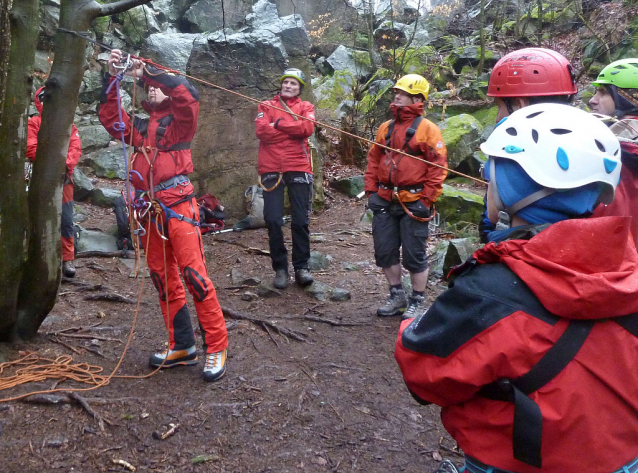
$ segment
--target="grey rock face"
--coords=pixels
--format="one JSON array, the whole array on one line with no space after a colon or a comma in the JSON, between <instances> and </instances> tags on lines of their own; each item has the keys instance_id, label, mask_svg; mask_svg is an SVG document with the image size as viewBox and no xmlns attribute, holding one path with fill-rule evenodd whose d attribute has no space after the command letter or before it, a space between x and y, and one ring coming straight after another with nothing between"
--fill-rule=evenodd
<instances>
[{"instance_id":1,"label":"grey rock face","mask_svg":"<svg viewBox=\"0 0 638 473\"><path fill-rule=\"evenodd\" d=\"M454 169L465 159L472 156L476 150L482 139L483 127L477 119L468 114L462 114L450 118L440 123L439 127L441 130L447 149L448 164L450 168Z\"/></svg>"},{"instance_id":2,"label":"grey rock face","mask_svg":"<svg viewBox=\"0 0 638 473\"><path fill-rule=\"evenodd\" d=\"M84 103L91 103L99 100L102 87L102 73L99 71L93 71L87 70L85 73L80 87L79 100Z\"/></svg>"},{"instance_id":3,"label":"grey rock face","mask_svg":"<svg viewBox=\"0 0 638 473\"><path fill-rule=\"evenodd\" d=\"M365 77L371 73L371 69L369 63L366 64L364 56L368 53L359 52L356 53L352 50L342 45L341 44L327 60L328 63L335 72L340 71L346 71L358 79Z\"/></svg>"},{"instance_id":4,"label":"grey rock face","mask_svg":"<svg viewBox=\"0 0 638 473\"><path fill-rule=\"evenodd\" d=\"M188 25L189 30L194 33L201 32L213 32L222 29L223 27L230 28L237 26L242 21L249 10L248 6L242 2L237 1L225 2L221 0L197 0L190 7L182 17L182 22ZM225 8L222 13L222 6Z\"/></svg>"},{"instance_id":5,"label":"grey rock face","mask_svg":"<svg viewBox=\"0 0 638 473\"><path fill-rule=\"evenodd\" d=\"M194 0L155 0L151 3L153 8L158 14L159 12L158 18L160 21L177 22L191 5L194 3Z\"/></svg>"},{"instance_id":6,"label":"grey rock face","mask_svg":"<svg viewBox=\"0 0 638 473\"><path fill-rule=\"evenodd\" d=\"M74 201L82 201L88 198L93 190L93 185L91 181L81 170L77 166L74 170L73 178L74 180Z\"/></svg>"},{"instance_id":7,"label":"grey rock face","mask_svg":"<svg viewBox=\"0 0 638 473\"><path fill-rule=\"evenodd\" d=\"M83 152L88 152L108 146L108 145L111 140L111 136L102 125L90 125L88 126L78 126L78 130L80 137Z\"/></svg>"},{"instance_id":8,"label":"grey rock face","mask_svg":"<svg viewBox=\"0 0 638 473\"><path fill-rule=\"evenodd\" d=\"M145 45L145 51L155 59L158 63L169 65L174 69L185 73L188 61L193 47L193 43L197 37L202 36L197 34L173 33L158 33L150 35L146 40Z\"/></svg>"}]
</instances>

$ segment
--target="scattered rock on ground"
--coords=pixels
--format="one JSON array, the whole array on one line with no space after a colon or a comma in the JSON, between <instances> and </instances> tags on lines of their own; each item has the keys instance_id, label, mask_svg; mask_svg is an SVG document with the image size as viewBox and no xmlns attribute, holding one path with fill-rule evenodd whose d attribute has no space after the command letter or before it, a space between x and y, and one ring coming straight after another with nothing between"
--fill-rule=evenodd
<instances>
[{"instance_id":1,"label":"scattered rock on ground","mask_svg":"<svg viewBox=\"0 0 638 473\"><path fill-rule=\"evenodd\" d=\"M74 185L74 201L82 201L88 198L93 190L94 187L90 179L77 167L75 167L73 175Z\"/></svg>"},{"instance_id":2,"label":"scattered rock on ground","mask_svg":"<svg viewBox=\"0 0 638 473\"><path fill-rule=\"evenodd\" d=\"M332 290L327 284L316 280L313 283L305 288L305 292L309 293L316 299L320 301L326 301L328 297L328 293Z\"/></svg>"},{"instance_id":3,"label":"scattered rock on ground","mask_svg":"<svg viewBox=\"0 0 638 473\"><path fill-rule=\"evenodd\" d=\"M481 246L477 240L472 238L460 238L458 239L444 240L439 243L434 250L434 254L431 258L431 276L440 279L445 277L453 267L463 263Z\"/></svg>"},{"instance_id":4,"label":"scattered rock on ground","mask_svg":"<svg viewBox=\"0 0 638 473\"><path fill-rule=\"evenodd\" d=\"M249 291L245 291L247 292L242 293L241 298L242 300L247 301L254 301L258 299L260 299L259 298L258 294Z\"/></svg>"},{"instance_id":5,"label":"scattered rock on ground","mask_svg":"<svg viewBox=\"0 0 638 473\"><path fill-rule=\"evenodd\" d=\"M257 292L258 296L266 298L273 297L279 297L283 295L282 292L273 287L271 283L267 283L261 282L257 288Z\"/></svg>"},{"instance_id":6,"label":"scattered rock on ground","mask_svg":"<svg viewBox=\"0 0 638 473\"><path fill-rule=\"evenodd\" d=\"M86 230L82 229L80 233L80 238L78 244L78 253L88 252L109 253L118 252L119 250L117 246L117 239L111 235L100 231Z\"/></svg>"},{"instance_id":7,"label":"scattered rock on ground","mask_svg":"<svg viewBox=\"0 0 638 473\"><path fill-rule=\"evenodd\" d=\"M350 300L351 296L351 294L348 290L341 288L335 288L331 290L330 298L331 300L340 302Z\"/></svg>"},{"instance_id":8,"label":"scattered rock on ground","mask_svg":"<svg viewBox=\"0 0 638 473\"><path fill-rule=\"evenodd\" d=\"M317 251L312 251L310 254L310 258L308 262L309 270L314 271L325 270L329 268L332 261L333 257L329 255L324 255Z\"/></svg>"}]
</instances>

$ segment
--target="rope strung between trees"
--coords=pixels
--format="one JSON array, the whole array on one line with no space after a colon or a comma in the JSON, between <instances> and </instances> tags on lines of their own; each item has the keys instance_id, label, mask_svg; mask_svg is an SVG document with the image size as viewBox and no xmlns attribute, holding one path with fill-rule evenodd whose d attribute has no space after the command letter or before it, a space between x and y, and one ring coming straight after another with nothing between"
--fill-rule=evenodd
<instances>
[{"instance_id":1,"label":"rope strung between trees","mask_svg":"<svg viewBox=\"0 0 638 473\"><path fill-rule=\"evenodd\" d=\"M191 80L217 89L255 103L265 105L277 110L282 111L300 119L306 120L325 128L329 129L371 145L375 145L387 150L422 162L476 182L483 185L487 185L486 181L457 171L409 154L401 150L393 148L329 125L314 119L299 115L276 106L260 100L223 87L208 81L186 74L163 65L146 58L127 53L131 57L169 73L182 76ZM87 37L88 33L83 33L62 28L58 28L59 31L77 36L110 51L114 49L89 37Z\"/></svg>"}]
</instances>

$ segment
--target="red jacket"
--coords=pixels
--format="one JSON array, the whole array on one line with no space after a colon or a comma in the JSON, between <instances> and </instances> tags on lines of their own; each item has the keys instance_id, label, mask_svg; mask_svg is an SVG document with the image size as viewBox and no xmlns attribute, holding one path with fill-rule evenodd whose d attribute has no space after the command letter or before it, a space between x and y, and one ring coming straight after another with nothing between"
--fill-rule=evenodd
<instances>
[{"instance_id":1,"label":"red jacket","mask_svg":"<svg viewBox=\"0 0 638 473\"><path fill-rule=\"evenodd\" d=\"M43 105L39 99L38 95L42 89L41 87L36 93L34 102L38 112L40 115L34 116L29 119L28 124L27 150L26 155L29 160L34 161L36 155L38 140L38 134L41 123L41 117ZM71 134L66 162L67 172L68 176L72 178L74 169L80 159L82 152L81 142L78 130L74 124L72 124Z\"/></svg>"},{"instance_id":2,"label":"red jacket","mask_svg":"<svg viewBox=\"0 0 638 473\"><path fill-rule=\"evenodd\" d=\"M399 187L417 185L423 185L421 196L428 206L435 202L442 191L442 185L447 175L447 170L438 168L423 162L394 152L389 156L385 149L375 145L370 150L368 157L368 164L365 176L365 192L378 192L381 197L390 201L392 197L392 190L380 188L379 184L392 184ZM440 131L437 126L427 119L423 119L415 134L408 144L414 155L447 168L447 151ZM424 107L423 103L416 103L410 106L398 107L393 103L390 108L395 118L394 129L388 146L406 152L410 152L405 145L406 133L416 117L423 115ZM376 138L376 142L385 145L390 121L386 121L379 127Z\"/></svg>"},{"instance_id":3,"label":"red jacket","mask_svg":"<svg viewBox=\"0 0 638 473\"><path fill-rule=\"evenodd\" d=\"M189 175L193 170L190 145L196 131L199 108L199 95L196 89L183 77L160 71L148 65L146 69L155 75L149 75L146 70L142 79L150 86L159 87L168 98L158 106L152 108L147 101L141 104L150 116L147 120L136 116L132 127L129 115L123 111L123 119L125 126L124 136L127 146L131 138L136 151L131 157L131 168L142 176L142 180L133 172L132 183L136 190L149 191L151 181L154 187L178 175ZM114 84L107 97L106 90L115 77L110 77L104 84L99 113L100 122L114 138L121 139L121 133L113 128L119 120L116 87ZM154 196L166 205L171 205L193 194L194 189L191 183L187 181L174 187L157 192ZM146 148L149 160L153 160L153 155L157 152L153 166L153 172L151 176L149 163L143 153L139 150L142 146ZM158 138L158 127L165 130Z\"/></svg>"},{"instance_id":4,"label":"red jacket","mask_svg":"<svg viewBox=\"0 0 638 473\"><path fill-rule=\"evenodd\" d=\"M635 243L638 247L638 145L626 142L621 142L623 167L622 165L620 181L616 189L613 202L608 205L601 204L594 210L593 217L614 216L627 216L632 217L631 226L631 231Z\"/></svg>"},{"instance_id":5,"label":"red jacket","mask_svg":"<svg viewBox=\"0 0 638 473\"><path fill-rule=\"evenodd\" d=\"M256 122L256 136L260 141L258 159L258 174L277 172L299 171L301 172L312 173L312 165L307 140L314 131L314 122L294 117L284 111L277 110L265 104L269 104L280 109L284 109L277 94L272 100L259 104ZM298 96L287 100L283 99L293 113L315 120L314 107L311 103L301 100Z\"/></svg>"},{"instance_id":6,"label":"red jacket","mask_svg":"<svg viewBox=\"0 0 638 473\"><path fill-rule=\"evenodd\" d=\"M395 355L408 387L417 398L440 405L443 424L465 453L488 465L518 473L565 472L611 473L638 456L638 325L638 317L621 317L638 311L638 254L631 240L628 217L567 220L552 225L529 240L514 240L488 244L473 255L477 263L456 278L421 319L404 321L398 336ZM560 337L571 320L597 320L580 349L570 363L547 384L528 396L540 407L542 415L542 470L513 459L512 441L514 405L508 402L491 400L478 394L481 387L503 378L514 379L528 372ZM620 326L634 320L634 328Z\"/></svg>"}]
</instances>

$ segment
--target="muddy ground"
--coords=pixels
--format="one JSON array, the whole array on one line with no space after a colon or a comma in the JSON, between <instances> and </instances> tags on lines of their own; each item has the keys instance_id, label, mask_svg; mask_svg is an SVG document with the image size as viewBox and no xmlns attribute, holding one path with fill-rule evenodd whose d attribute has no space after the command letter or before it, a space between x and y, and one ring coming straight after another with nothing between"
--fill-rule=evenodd
<instances>
[{"instance_id":1,"label":"muddy ground","mask_svg":"<svg viewBox=\"0 0 638 473\"><path fill-rule=\"evenodd\" d=\"M352 299L345 302L319 301L293 285L280 296L248 302L239 297L247 288L235 288L230 278L231 267L263 280L272 279L269 258L239 245L267 250L267 235L264 229L204 237L209 271L222 305L306 335L305 343L266 331L250 322L227 319L230 343L227 375L217 383L207 384L201 380L202 356L199 366L174 368L145 379L113 379L108 386L81 394L90 408L107 420L104 428L77 403L42 405L19 401L0 404L0 454L3 472L85 472L130 471L112 460L124 460L141 471L166 472L286 472L290 471L333 472L433 472L441 457L460 463L461 455L440 424L438 407L418 405L407 392L393 355L400 318L380 319L375 314L376 307L386 296L386 284L382 272L374 266L371 233L357 225L365 209L364 204L334 193L327 210L312 216L311 231L324 241L312 243L312 249L334 256L329 270L315 273L316 280L351 291ZM101 366L108 375L119 360L135 316L135 305L121 302L87 301L81 287L63 282L56 307L44 323L36 340L3 350L12 361L30 352L53 359L65 354L73 357L73 362ZM118 374L148 375L147 356L165 345L166 335L154 287L145 279L136 330ZM142 281L129 277L130 269L117 258L84 258L76 260L78 271L75 281L108 286L110 291L136 300ZM112 212L88 206L92 218L82 226L105 228L115 223ZM53 379L1 391L2 398L55 386ZM303 318L309 315L355 326L335 326ZM176 433L163 441L157 437L179 423ZM430 297L442 289L439 281L430 286ZM358 270L344 270L345 263L356 263ZM82 328L58 336L50 334L73 328ZM59 388L79 386L66 381Z\"/></svg>"}]
</instances>

